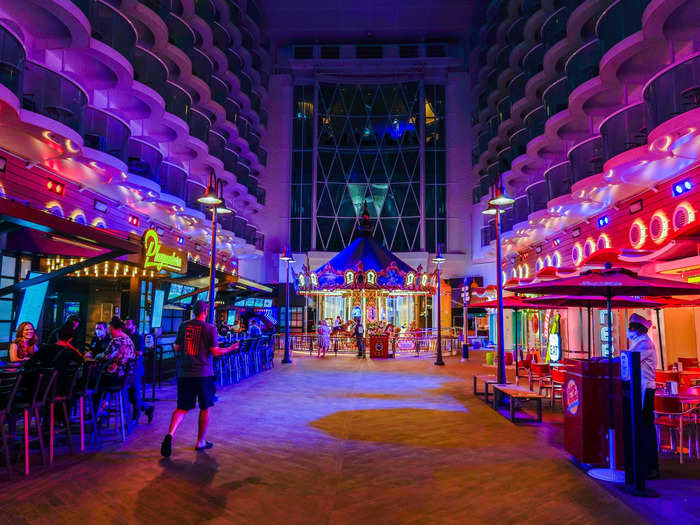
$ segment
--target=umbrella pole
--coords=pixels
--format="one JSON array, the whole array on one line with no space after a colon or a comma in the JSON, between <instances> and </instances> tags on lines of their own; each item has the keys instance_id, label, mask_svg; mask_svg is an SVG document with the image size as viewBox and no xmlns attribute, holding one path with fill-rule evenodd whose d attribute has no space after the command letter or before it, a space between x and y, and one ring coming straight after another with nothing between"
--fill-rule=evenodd
<instances>
[{"instance_id":1,"label":"umbrella pole","mask_svg":"<svg viewBox=\"0 0 700 525\"><path fill-rule=\"evenodd\" d=\"M611 303L612 291L608 288L607 301L607 308L608 318L607 322L608 328L608 339L609 351L608 360L609 416L609 431L608 435L609 447L609 468L603 468L589 469L588 474L596 479L618 483L623 483L625 480L625 472L616 470L615 447L614 411L613 392L613 381L612 377L613 371L612 359L613 361L612 330L612 310Z\"/></svg>"},{"instance_id":2,"label":"umbrella pole","mask_svg":"<svg viewBox=\"0 0 700 525\"><path fill-rule=\"evenodd\" d=\"M661 370L665 370L663 350L663 346L661 329L660 316L660 309L656 308L657 325L658 335L659 350L660 358Z\"/></svg>"},{"instance_id":3,"label":"umbrella pole","mask_svg":"<svg viewBox=\"0 0 700 525\"><path fill-rule=\"evenodd\" d=\"M592 359L591 358L591 349L592 327L591 308L592 307L588 306L587 311L587 334L588 344L587 348L588 360Z\"/></svg>"},{"instance_id":4,"label":"umbrella pole","mask_svg":"<svg viewBox=\"0 0 700 525\"><path fill-rule=\"evenodd\" d=\"M518 374L518 366L519 352L518 348L519 330L519 324L518 313L520 311L516 308L512 311L514 312L515 326L514 346L515 350L514 356L515 360L515 370L516 374L515 376L517 382Z\"/></svg>"}]
</instances>

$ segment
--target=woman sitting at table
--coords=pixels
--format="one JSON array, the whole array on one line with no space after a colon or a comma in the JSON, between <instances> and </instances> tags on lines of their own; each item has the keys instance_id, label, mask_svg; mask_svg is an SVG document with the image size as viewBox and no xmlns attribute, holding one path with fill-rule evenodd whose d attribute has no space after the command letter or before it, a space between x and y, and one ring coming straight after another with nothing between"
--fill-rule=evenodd
<instances>
[{"instance_id":1,"label":"woman sitting at table","mask_svg":"<svg viewBox=\"0 0 700 525\"><path fill-rule=\"evenodd\" d=\"M22 361L28 358L37 351L38 345L38 339L35 332L34 326L29 322L21 322L16 332L16 339L10 344L9 351L9 358L11 362L15 362Z\"/></svg>"},{"instance_id":2,"label":"woman sitting at table","mask_svg":"<svg viewBox=\"0 0 700 525\"><path fill-rule=\"evenodd\" d=\"M630 317L627 334L630 344L629 351L640 352L641 383L642 391L642 423L641 448L642 462L646 467L647 479L653 479L659 477L659 470L656 432L654 415L656 382L655 378L657 365L657 358L656 349L651 339L647 334L652 322L634 312Z\"/></svg>"}]
</instances>

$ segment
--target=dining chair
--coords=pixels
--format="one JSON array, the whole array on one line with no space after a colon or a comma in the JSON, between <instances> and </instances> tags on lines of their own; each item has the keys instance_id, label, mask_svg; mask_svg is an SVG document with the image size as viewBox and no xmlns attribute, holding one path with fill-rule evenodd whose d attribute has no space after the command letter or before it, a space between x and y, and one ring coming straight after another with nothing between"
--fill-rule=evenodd
<instances>
[{"instance_id":1,"label":"dining chair","mask_svg":"<svg viewBox=\"0 0 700 525\"><path fill-rule=\"evenodd\" d=\"M676 449L674 435L678 434L678 444L677 448L680 458L680 463L683 464L684 444L686 435L687 435L688 455L690 457L692 449L691 444L691 439L694 434L696 445L696 455L698 454L697 433L698 411L698 407L692 407L684 409L682 401L679 396L660 395L655 395L655 423L657 434L657 439L658 449L661 450L661 430L666 429L669 433L669 438L670 450L675 453Z\"/></svg>"}]
</instances>

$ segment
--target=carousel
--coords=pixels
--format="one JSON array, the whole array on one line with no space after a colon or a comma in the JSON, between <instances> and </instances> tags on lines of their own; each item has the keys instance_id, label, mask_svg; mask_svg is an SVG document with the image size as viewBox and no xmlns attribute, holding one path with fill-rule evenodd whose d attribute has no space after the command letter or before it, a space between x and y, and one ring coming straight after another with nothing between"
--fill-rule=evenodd
<instances>
[{"instance_id":1,"label":"carousel","mask_svg":"<svg viewBox=\"0 0 700 525\"><path fill-rule=\"evenodd\" d=\"M434 294L437 286L437 274L424 272L421 266L414 269L397 257L372 237L372 226L366 204L359 227L359 237L325 264L314 271L304 268L297 276L298 292L303 295L316 296L318 305L317 314L319 319L335 319L339 317L344 321L352 320L362 323L366 333L372 333L389 324L401 330L416 329L420 322L419 316L426 296Z\"/></svg>"}]
</instances>

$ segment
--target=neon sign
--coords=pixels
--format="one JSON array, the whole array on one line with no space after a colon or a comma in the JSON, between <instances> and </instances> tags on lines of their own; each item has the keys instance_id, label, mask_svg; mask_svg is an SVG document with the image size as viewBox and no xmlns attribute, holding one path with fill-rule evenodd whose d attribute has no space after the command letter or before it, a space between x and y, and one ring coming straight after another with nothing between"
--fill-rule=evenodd
<instances>
[{"instance_id":1,"label":"neon sign","mask_svg":"<svg viewBox=\"0 0 700 525\"><path fill-rule=\"evenodd\" d=\"M183 252L169 248L161 244L159 236L155 230L150 229L145 232L143 237L144 253L144 261L143 265L144 269L154 268L158 271L164 270L182 274L186 273L187 259Z\"/></svg>"}]
</instances>

